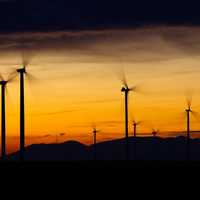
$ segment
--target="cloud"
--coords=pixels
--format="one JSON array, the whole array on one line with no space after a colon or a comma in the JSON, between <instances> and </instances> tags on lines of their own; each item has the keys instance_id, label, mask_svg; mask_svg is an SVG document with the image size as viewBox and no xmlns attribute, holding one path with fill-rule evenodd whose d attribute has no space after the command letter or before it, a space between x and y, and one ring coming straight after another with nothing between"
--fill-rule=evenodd
<instances>
[{"instance_id":1,"label":"cloud","mask_svg":"<svg viewBox=\"0 0 200 200\"><path fill-rule=\"evenodd\" d=\"M63 62L109 62L118 63L122 62L141 63L145 63L160 62L177 59L181 59L187 56L199 56L200 46L200 28L196 27L184 26L171 27L167 26L155 26L153 27L143 27L131 29L113 29L89 31L72 31L44 32L33 32L9 34L8 35L2 34L0 36L0 53L20 51L20 46L23 41L26 45L27 51L55 52L60 53L66 53L67 59Z\"/></svg>"}]
</instances>

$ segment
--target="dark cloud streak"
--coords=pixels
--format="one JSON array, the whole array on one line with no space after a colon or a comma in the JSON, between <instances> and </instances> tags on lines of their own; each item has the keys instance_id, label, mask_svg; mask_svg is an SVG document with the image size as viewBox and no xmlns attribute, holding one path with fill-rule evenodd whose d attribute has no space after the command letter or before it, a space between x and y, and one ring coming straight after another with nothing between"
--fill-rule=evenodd
<instances>
[{"instance_id":1,"label":"dark cloud streak","mask_svg":"<svg viewBox=\"0 0 200 200\"><path fill-rule=\"evenodd\" d=\"M159 62L185 58L186 56L199 57L200 49L200 37L199 39L200 30L198 27L182 26L175 27L171 26L146 26L148 27L129 29L114 29L90 31L71 31L37 32L10 34L0 34L0 53L11 52L20 52L21 37L28 48L31 54L41 51L47 52L51 51L55 53L61 52L67 55L65 59L53 60L48 61L55 64L72 63L77 62L82 63L105 62L109 63L110 62L118 64L122 61L136 63L144 63ZM80 55L78 57L74 55Z\"/></svg>"}]
</instances>

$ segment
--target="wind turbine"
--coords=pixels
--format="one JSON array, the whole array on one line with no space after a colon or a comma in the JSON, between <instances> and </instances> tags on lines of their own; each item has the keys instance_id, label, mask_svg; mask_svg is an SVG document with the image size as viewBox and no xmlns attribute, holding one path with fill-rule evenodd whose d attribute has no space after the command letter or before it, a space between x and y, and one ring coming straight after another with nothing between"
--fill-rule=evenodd
<instances>
[{"instance_id":1,"label":"wind turbine","mask_svg":"<svg viewBox=\"0 0 200 200\"><path fill-rule=\"evenodd\" d=\"M125 75L124 76L122 81L124 86L122 87L121 92L123 92L125 95L125 144L126 160L129 160L129 140L128 125L128 96L130 91L135 91L136 89L136 87L133 87L129 88L126 80Z\"/></svg>"},{"instance_id":2,"label":"wind turbine","mask_svg":"<svg viewBox=\"0 0 200 200\"><path fill-rule=\"evenodd\" d=\"M33 76L27 72L27 67L29 63L29 60L30 58L25 57L24 53L22 56L22 67L16 69L16 71L19 75L20 83L20 161L24 162L25 145L25 89L24 84L25 80L25 76L30 80L36 79Z\"/></svg>"},{"instance_id":3,"label":"wind turbine","mask_svg":"<svg viewBox=\"0 0 200 200\"><path fill-rule=\"evenodd\" d=\"M137 126L141 124L141 121L138 121L138 122L134 120L133 119L133 124L134 136L136 139L137 135Z\"/></svg>"},{"instance_id":4,"label":"wind turbine","mask_svg":"<svg viewBox=\"0 0 200 200\"><path fill-rule=\"evenodd\" d=\"M159 130L157 129L152 129L152 134L154 138L156 138L159 132Z\"/></svg>"},{"instance_id":5,"label":"wind turbine","mask_svg":"<svg viewBox=\"0 0 200 200\"><path fill-rule=\"evenodd\" d=\"M152 146L153 144L152 149L152 156L154 157L151 157L155 160L159 159L157 158L158 154L158 153L160 150L159 141L156 140L156 138L158 134L160 131L157 129L153 128L152 131L152 137L153 135L152 142Z\"/></svg>"},{"instance_id":6,"label":"wind turbine","mask_svg":"<svg viewBox=\"0 0 200 200\"><path fill-rule=\"evenodd\" d=\"M141 122L142 121L135 122L137 121L133 120L133 124L134 136L134 140L135 138L133 146L134 147L134 151L133 154L135 160L137 158L136 154L137 156L137 127Z\"/></svg>"},{"instance_id":7,"label":"wind turbine","mask_svg":"<svg viewBox=\"0 0 200 200\"><path fill-rule=\"evenodd\" d=\"M96 160L97 156L96 148L97 138L96 140L97 136L97 133L100 131L95 128L97 127L93 127L93 133L92 131L93 135L93 140L94 154L94 160Z\"/></svg>"},{"instance_id":8,"label":"wind turbine","mask_svg":"<svg viewBox=\"0 0 200 200\"><path fill-rule=\"evenodd\" d=\"M11 82L13 79L15 77L10 75L7 80L4 79L2 75L0 75L0 79L1 93L1 120L2 118L1 127L1 148L2 146L1 151L1 157L3 161L6 160L6 98L5 100L6 96L6 88L7 84Z\"/></svg>"},{"instance_id":9,"label":"wind turbine","mask_svg":"<svg viewBox=\"0 0 200 200\"><path fill-rule=\"evenodd\" d=\"M21 68L17 69L17 73L19 73L20 81L20 161L24 161L25 144L25 105L24 94L25 96L24 91L25 93L24 88L24 77L26 73L26 67L25 65Z\"/></svg>"},{"instance_id":10,"label":"wind turbine","mask_svg":"<svg viewBox=\"0 0 200 200\"><path fill-rule=\"evenodd\" d=\"M191 143L190 145L191 137L190 122L190 116L191 118L190 114L192 114L199 122L199 113L191 109L193 108L191 108L192 102L192 95L191 91L187 91L189 92L186 97L187 108L185 109L187 121L186 119L186 130L187 128L186 133L186 159L189 160L190 160L190 159L191 154L190 156L191 151L190 153Z\"/></svg>"},{"instance_id":11,"label":"wind turbine","mask_svg":"<svg viewBox=\"0 0 200 200\"><path fill-rule=\"evenodd\" d=\"M190 160L190 113L194 113L193 112L191 108L191 106L192 100L188 98L187 101L187 107L185 111L186 112L187 122L187 129L186 144L186 159L189 160Z\"/></svg>"}]
</instances>

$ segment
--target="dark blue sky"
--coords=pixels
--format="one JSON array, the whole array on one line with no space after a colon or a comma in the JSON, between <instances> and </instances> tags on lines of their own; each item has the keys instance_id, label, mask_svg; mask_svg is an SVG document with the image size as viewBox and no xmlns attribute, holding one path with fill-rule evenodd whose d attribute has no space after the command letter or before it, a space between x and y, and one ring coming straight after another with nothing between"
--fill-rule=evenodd
<instances>
[{"instance_id":1,"label":"dark blue sky","mask_svg":"<svg viewBox=\"0 0 200 200\"><path fill-rule=\"evenodd\" d=\"M94 0L75 0L71 1L61 0L7 0L7 2L3 1L0 1L0 31L11 30L20 30L63 29L93 29L97 28L133 26L152 24L200 24L200 16L199 5L188 1L166 1L140 0L136 1L120 0L121 1L113 0L100 0L102 1Z\"/></svg>"}]
</instances>

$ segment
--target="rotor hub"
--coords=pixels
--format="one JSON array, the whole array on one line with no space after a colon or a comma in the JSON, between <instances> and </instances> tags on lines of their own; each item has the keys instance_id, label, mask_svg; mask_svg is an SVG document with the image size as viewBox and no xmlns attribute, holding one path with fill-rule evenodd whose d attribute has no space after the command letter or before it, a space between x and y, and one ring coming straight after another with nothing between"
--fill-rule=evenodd
<instances>
[{"instance_id":1,"label":"rotor hub","mask_svg":"<svg viewBox=\"0 0 200 200\"><path fill-rule=\"evenodd\" d=\"M191 112L192 111L191 108L189 108L185 110L187 111L185 112Z\"/></svg>"},{"instance_id":2,"label":"rotor hub","mask_svg":"<svg viewBox=\"0 0 200 200\"><path fill-rule=\"evenodd\" d=\"M24 66L23 68L17 69L17 72L20 73L26 73L26 70Z\"/></svg>"},{"instance_id":3,"label":"rotor hub","mask_svg":"<svg viewBox=\"0 0 200 200\"><path fill-rule=\"evenodd\" d=\"M121 92L129 92L130 89L127 87L122 87Z\"/></svg>"}]
</instances>

